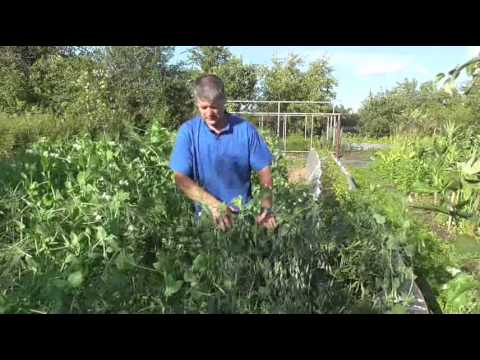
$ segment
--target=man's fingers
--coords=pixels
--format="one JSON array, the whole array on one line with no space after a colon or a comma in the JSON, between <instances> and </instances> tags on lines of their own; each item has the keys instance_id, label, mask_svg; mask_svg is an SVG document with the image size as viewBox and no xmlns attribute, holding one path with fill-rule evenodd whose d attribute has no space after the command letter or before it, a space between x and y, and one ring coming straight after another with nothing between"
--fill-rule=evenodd
<instances>
[{"instance_id":1,"label":"man's fingers","mask_svg":"<svg viewBox=\"0 0 480 360\"><path fill-rule=\"evenodd\" d=\"M220 229L223 231L225 231L233 226L233 220L230 216L226 215L227 216L220 216L216 218L215 219L215 225Z\"/></svg>"},{"instance_id":2,"label":"man's fingers","mask_svg":"<svg viewBox=\"0 0 480 360\"><path fill-rule=\"evenodd\" d=\"M278 223L275 221L274 221L272 229L276 229L278 227Z\"/></svg>"},{"instance_id":3,"label":"man's fingers","mask_svg":"<svg viewBox=\"0 0 480 360\"><path fill-rule=\"evenodd\" d=\"M263 226L268 229L271 230L275 229L278 225L274 216L271 216L262 223Z\"/></svg>"},{"instance_id":4,"label":"man's fingers","mask_svg":"<svg viewBox=\"0 0 480 360\"><path fill-rule=\"evenodd\" d=\"M219 216L214 218L214 222L217 228L222 229L220 230L224 231L225 227L223 220L223 218Z\"/></svg>"},{"instance_id":5,"label":"man's fingers","mask_svg":"<svg viewBox=\"0 0 480 360\"><path fill-rule=\"evenodd\" d=\"M269 219L266 224L267 228L271 230L275 228L275 224L273 220L271 219Z\"/></svg>"},{"instance_id":6,"label":"man's fingers","mask_svg":"<svg viewBox=\"0 0 480 360\"><path fill-rule=\"evenodd\" d=\"M224 222L227 229L230 229L232 226L232 221L231 217L227 216L224 217Z\"/></svg>"},{"instance_id":7,"label":"man's fingers","mask_svg":"<svg viewBox=\"0 0 480 360\"><path fill-rule=\"evenodd\" d=\"M222 218L220 218L218 223L218 227L223 231L225 231L225 226Z\"/></svg>"},{"instance_id":8,"label":"man's fingers","mask_svg":"<svg viewBox=\"0 0 480 360\"><path fill-rule=\"evenodd\" d=\"M273 228L276 228L278 225L276 220L275 217L272 217L271 222L273 226Z\"/></svg>"}]
</instances>

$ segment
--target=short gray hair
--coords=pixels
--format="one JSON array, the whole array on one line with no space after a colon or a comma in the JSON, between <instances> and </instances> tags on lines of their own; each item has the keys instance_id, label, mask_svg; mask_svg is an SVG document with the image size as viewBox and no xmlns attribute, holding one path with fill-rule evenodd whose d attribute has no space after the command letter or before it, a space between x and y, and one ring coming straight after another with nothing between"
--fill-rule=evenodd
<instances>
[{"instance_id":1,"label":"short gray hair","mask_svg":"<svg viewBox=\"0 0 480 360\"><path fill-rule=\"evenodd\" d=\"M194 90L194 96L196 100L205 100L210 101L221 100L225 100L224 82L216 75L203 75L196 80Z\"/></svg>"}]
</instances>

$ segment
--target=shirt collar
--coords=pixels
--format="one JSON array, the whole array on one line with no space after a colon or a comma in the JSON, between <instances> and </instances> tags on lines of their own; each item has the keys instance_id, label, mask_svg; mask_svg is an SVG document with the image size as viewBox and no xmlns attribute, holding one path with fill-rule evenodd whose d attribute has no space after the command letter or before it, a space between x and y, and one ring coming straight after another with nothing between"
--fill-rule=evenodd
<instances>
[{"instance_id":1,"label":"shirt collar","mask_svg":"<svg viewBox=\"0 0 480 360\"><path fill-rule=\"evenodd\" d=\"M207 130L208 130L213 134L217 136L221 135L230 131L231 127L231 123L230 116L226 114L225 113L226 125L218 134L216 133L211 129L208 126L205 122L203 118L200 115L200 119L203 124Z\"/></svg>"}]
</instances>

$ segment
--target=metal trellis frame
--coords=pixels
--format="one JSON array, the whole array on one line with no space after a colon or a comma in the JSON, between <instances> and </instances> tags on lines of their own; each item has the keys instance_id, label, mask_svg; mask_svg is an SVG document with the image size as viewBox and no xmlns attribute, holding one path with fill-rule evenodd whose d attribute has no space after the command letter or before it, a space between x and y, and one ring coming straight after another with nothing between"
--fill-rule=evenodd
<instances>
[{"instance_id":1,"label":"metal trellis frame","mask_svg":"<svg viewBox=\"0 0 480 360\"><path fill-rule=\"evenodd\" d=\"M334 147L338 142L337 128L340 128L342 113L335 113L335 106L332 102L324 101L298 101L279 100L275 101L259 100L228 100L225 104L240 104L240 111L230 111L231 114L240 115L248 115L260 118L259 123L260 128L264 129L265 123L265 117L277 118L276 136L282 138L283 146L283 152L288 153L308 153L313 147L313 135L315 126L319 123L314 121L317 119L323 119L326 123L326 131L325 135L327 141L331 140ZM310 119L310 150L287 150L287 136L288 118L303 117L305 122L304 131L304 139L307 140L308 130L308 123ZM328 105L332 107L332 112L281 112L281 104L296 104L319 105ZM257 104L277 104L277 111L251 111L250 109ZM282 134L280 131L282 121L283 119Z\"/></svg>"}]
</instances>

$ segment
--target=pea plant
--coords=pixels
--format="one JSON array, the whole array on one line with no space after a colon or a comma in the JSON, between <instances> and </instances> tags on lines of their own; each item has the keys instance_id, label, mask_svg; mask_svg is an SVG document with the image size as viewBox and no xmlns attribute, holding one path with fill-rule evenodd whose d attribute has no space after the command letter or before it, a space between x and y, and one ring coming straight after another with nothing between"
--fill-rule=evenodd
<instances>
[{"instance_id":1,"label":"pea plant","mask_svg":"<svg viewBox=\"0 0 480 360\"><path fill-rule=\"evenodd\" d=\"M280 225L274 232L255 225L255 216L259 214L262 191L257 178L253 179L253 201L244 206L231 231L222 232L215 228L207 214L198 225L194 221L192 205L177 189L168 162L175 134L155 124L145 136L125 142L104 138L93 140L86 136L73 138L67 142L40 141L15 159L1 164L0 189L0 312L9 313L318 313L386 312L411 301L399 292L399 284L408 274L399 270L395 254L402 240L392 234L385 219L373 216L367 207L330 198L314 200L307 185L291 186L288 182L286 162L272 138L266 138L274 153L274 210Z\"/></svg>"}]
</instances>

